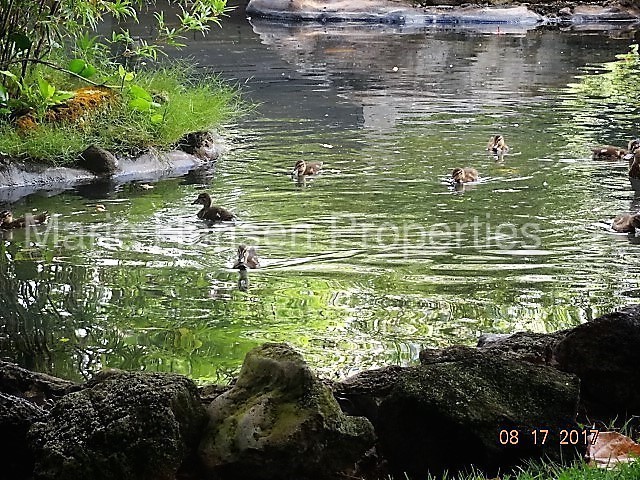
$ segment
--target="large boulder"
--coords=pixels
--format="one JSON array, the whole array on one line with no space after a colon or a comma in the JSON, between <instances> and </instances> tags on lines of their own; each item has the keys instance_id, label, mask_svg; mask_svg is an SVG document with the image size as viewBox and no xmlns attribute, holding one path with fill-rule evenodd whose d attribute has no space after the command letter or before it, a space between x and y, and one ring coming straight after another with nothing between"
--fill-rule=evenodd
<instances>
[{"instance_id":1,"label":"large boulder","mask_svg":"<svg viewBox=\"0 0 640 480\"><path fill-rule=\"evenodd\" d=\"M373 422L379 439L380 453L389 463L391 473L401 479L406 472L411 478L423 478L428 474L453 473L474 466L490 472L518 464L527 459L550 458L554 460L570 460L583 452L584 446L560 448L560 430L580 430L575 421L577 408L579 383L576 377L545 366L539 366L493 353L464 347L455 347L424 356L421 366L385 368L361 373L336 386L336 395L350 406L351 413L367 415ZM549 433L543 444L543 429Z\"/></svg>"},{"instance_id":2,"label":"large boulder","mask_svg":"<svg viewBox=\"0 0 640 480\"><path fill-rule=\"evenodd\" d=\"M45 420L46 412L35 404L22 398L0 392L0 463L2 471L2 477L17 480L30 478L33 472L34 458L28 446L27 439L27 432L33 423Z\"/></svg>"},{"instance_id":3,"label":"large boulder","mask_svg":"<svg viewBox=\"0 0 640 480\"><path fill-rule=\"evenodd\" d=\"M48 422L34 424L28 435L36 458L35 479L75 480L83 478L94 480L108 479L129 480L173 480L182 463L194 450L205 422L205 411L200 402L195 384L185 377L176 374L109 372L88 383L86 389L68 394L59 400L50 412Z\"/></svg>"},{"instance_id":4,"label":"large boulder","mask_svg":"<svg viewBox=\"0 0 640 480\"><path fill-rule=\"evenodd\" d=\"M228 391L217 397L208 408L209 423L200 446L200 456L206 468L215 478L251 480L329 478L337 472L353 465L375 441L373 426L366 418L345 416L329 389L318 380L298 353L285 344L266 344L256 348L247 354L236 384Z\"/></svg>"},{"instance_id":5,"label":"large boulder","mask_svg":"<svg viewBox=\"0 0 640 480\"><path fill-rule=\"evenodd\" d=\"M638 356L640 349L640 306L634 305L600 317L571 329L550 334L528 333L517 333L505 337L482 339L478 347L484 351L503 354L510 357L552 366L564 372L574 374L580 378L580 411L585 421L602 420L607 424L616 418L625 420L640 415L640 370L637 366ZM420 356L428 354L424 351Z\"/></svg>"},{"instance_id":6,"label":"large boulder","mask_svg":"<svg viewBox=\"0 0 640 480\"><path fill-rule=\"evenodd\" d=\"M609 421L616 418L625 419L640 415L640 370L638 363L640 348L640 306L634 305L603 316L574 328L564 333L564 337L554 347L554 358L560 370L578 375L581 385L580 393L581 405L588 418Z\"/></svg>"}]
</instances>

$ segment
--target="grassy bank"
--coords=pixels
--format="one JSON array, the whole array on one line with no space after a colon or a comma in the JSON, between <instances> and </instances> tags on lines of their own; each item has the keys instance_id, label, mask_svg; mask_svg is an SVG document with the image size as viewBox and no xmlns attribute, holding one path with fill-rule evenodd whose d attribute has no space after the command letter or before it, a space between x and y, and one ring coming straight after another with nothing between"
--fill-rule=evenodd
<instances>
[{"instance_id":1,"label":"grassy bank","mask_svg":"<svg viewBox=\"0 0 640 480\"><path fill-rule=\"evenodd\" d=\"M136 154L152 146L159 149L169 149L186 133L214 129L239 114L243 108L237 89L225 84L217 77L199 78L181 64L173 67L138 74L135 78L135 84L153 96L153 111L145 111L132 107L131 94L126 85L122 88L117 88L120 80L114 77L105 83L117 85L113 88L114 98L106 107L93 113L89 112L81 121L72 123L56 122L37 122L37 126L24 130L17 129L14 121L0 121L0 152L11 157L58 165L70 164L88 145L95 144L119 154Z\"/></svg>"}]
</instances>

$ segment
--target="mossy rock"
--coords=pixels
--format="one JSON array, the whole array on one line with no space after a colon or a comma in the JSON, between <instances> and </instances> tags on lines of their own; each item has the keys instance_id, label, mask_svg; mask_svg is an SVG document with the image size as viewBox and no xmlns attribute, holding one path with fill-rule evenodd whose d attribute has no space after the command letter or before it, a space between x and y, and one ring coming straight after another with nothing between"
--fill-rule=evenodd
<instances>
[{"instance_id":1,"label":"mossy rock","mask_svg":"<svg viewBox=\"0 0 640 480\"><path fill-rule=\"evenodd\" d=\"M194 383L185 377L173 374L114 372L88 383L86 389L63 396L54 406L46 423L35 423L28 434L36 458L35 479L75 480L83 478L94 480L173 480L183 461L193 452L204 424L205 414Z\"/></svg>"},{"instance_id":2,"label":"mossy rock","mask_svg":"<svg viewBox=\"0 0 640 480\"><path fill-rule=\"evenodd\" d=\"M375 438L372 425L365 418L345 416L329 389L318 380L298 353L285 344L266 344L248 352L237 382L232 389L216 398L208 408L209 423L200 446L200 457L208 470L221 478L237 478L263 480L289 478L329 478L338 472L353 465L373 443Z\"/></svg>"}]
</instances>

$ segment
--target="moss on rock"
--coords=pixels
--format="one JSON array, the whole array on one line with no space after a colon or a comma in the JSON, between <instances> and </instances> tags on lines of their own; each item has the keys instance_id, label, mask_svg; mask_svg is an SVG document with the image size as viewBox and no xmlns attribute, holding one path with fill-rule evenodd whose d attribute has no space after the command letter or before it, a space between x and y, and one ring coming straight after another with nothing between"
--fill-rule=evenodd
<instances>
[{"instance_id":1,"label":"moss on rock","mask_svg":"<svg viewBox=\"0 0 640 480\"><path fill-rule=\"evenodd\" d=\"M373 428L369 421L361 417L348 417L343 413L327 387L318 380L298 353L285 344L266 344L247 353L238 381L232 389L216 398L209 407L209 423L200 446L200 456L208 470L224 478L263 479L294 478L327 478L355 463L374 442Z\"/></svg>"}]
</instances>

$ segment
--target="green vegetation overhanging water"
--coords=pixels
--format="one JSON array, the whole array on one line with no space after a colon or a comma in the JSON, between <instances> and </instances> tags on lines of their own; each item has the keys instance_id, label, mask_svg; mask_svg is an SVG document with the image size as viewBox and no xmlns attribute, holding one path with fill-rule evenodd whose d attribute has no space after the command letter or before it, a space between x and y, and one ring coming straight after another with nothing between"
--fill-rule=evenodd
<instances>
[{"instance_id":1,"label":"green vegetation overhanging water","mask_svg":"<svg viewBox=\"0 0 640 480\"><path fill-rule=\"evenodd\" d=\"M225 131L232 147L212 171L159 182L150 191L135 185L81 188L56 195L32 194L11 207L16 213L45 208L54 214L47 228L5 233L0 260L0 357L71 379L85 377L104 367L182 372L200 381L224 381L237 369L248 349L264 341L286 341L298 348L315 368L328 375L343 376L372 366L413 362L421 348L475 342L480 332L551 331L572 326L635 300L640 292L640 263L636 241L608 231L606 222L618 213L637 208L624 165L591 161L589 147L602 143L623 145L637 134L637 89L628 83L637 72L615 56L628 51L632 35L538 31L514 33L429 30L411 33L369 27L347 37L344 25L292 28L229 22L205 41L191 41L186 51L203 67L241 85L248 99L260 104L256 111ZM203 189L241 218L236 224L208 226L196 219L197 206L190 204ZM238 291L238 273L231 269L238 243L257 245L263 267L249 273L249 291ZM473 166L481 172L482 181L464 191L453 191L445 180L455 166ZM325 162L323 174L301 185L288 176L297 158ZM500 162L485 152L486 141L495 132L503 133L512 150Z\"/></svg>"}]
</instances>

